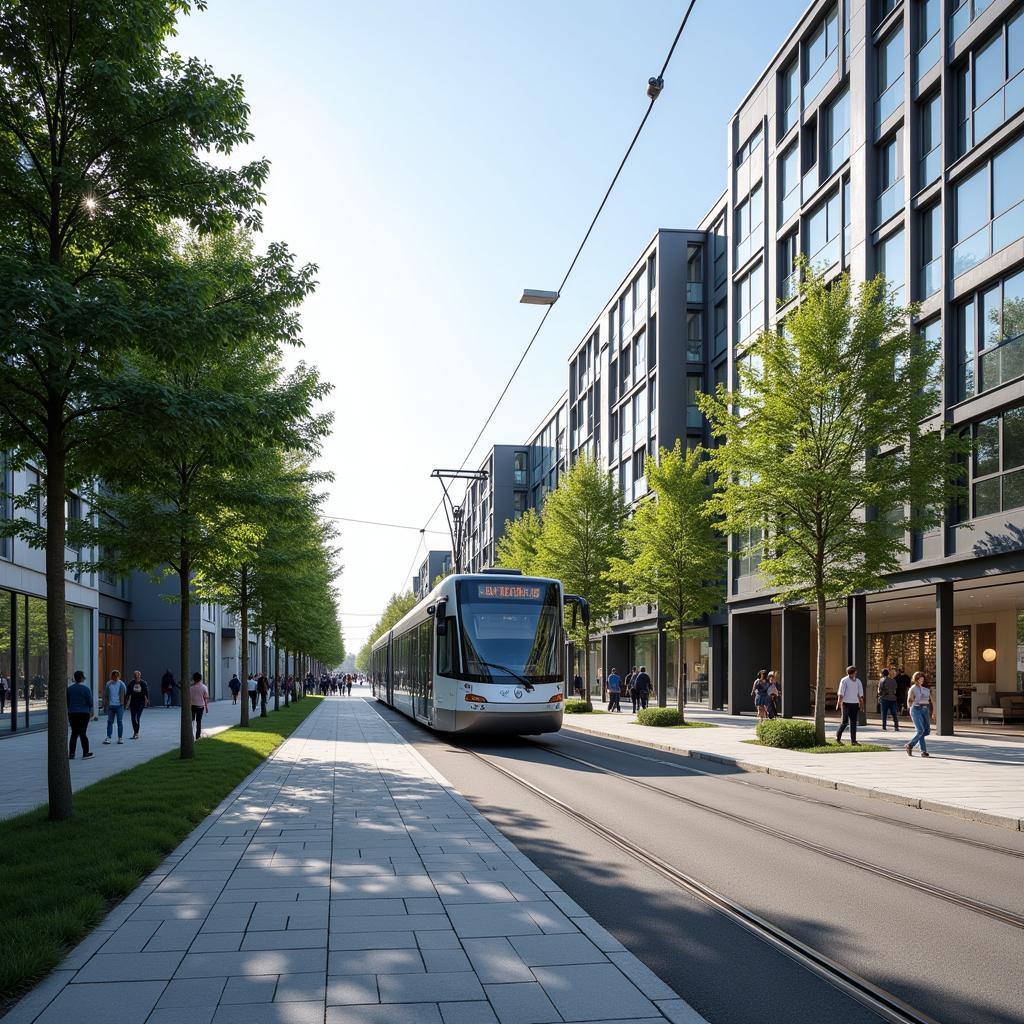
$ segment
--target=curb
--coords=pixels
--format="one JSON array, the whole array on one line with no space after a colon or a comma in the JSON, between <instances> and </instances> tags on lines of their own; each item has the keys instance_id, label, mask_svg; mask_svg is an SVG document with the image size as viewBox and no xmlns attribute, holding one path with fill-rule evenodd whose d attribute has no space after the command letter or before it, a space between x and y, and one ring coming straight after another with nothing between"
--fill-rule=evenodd
<instances>
[{"instance_id":1,"label":"curb","mask_svg":"<svg viewBox=\"0 0 1024 1024\"><path fill-rule=\"evenodd\" d=\"M1024 820L1004 815L924 798L918 798L875 788L843 782L835 782L792 769L774 767L723 754L671 745L632 736L619 736L581 726L574 721L571 725L563 723L563 728L608 740L634 744L684 757L738 768L746 772L764 774L891 803L939 813L1011 831L1024 831Z\"/></svg>"}]
</instances>

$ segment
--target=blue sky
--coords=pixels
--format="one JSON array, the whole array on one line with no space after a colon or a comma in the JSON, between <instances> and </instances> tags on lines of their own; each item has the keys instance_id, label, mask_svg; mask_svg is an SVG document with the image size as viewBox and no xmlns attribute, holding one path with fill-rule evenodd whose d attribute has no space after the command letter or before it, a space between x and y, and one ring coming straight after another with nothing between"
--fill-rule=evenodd
<instances>
[{"instance_id":1,"label":"blue sky","mask_svg":"<svg viewBox=\"0 0 1024 1024\"><path fill-rule=\"evenodd\" d=\"M210 0L209 10L182 21L174 49L208 60L220 75L240 74L245 83L255 141L247 154L272 160L264 235L286 241L303 259L319 264L320 287L304 308L305 357L334 382L335 431L322 463L335 473L327 514L421 526L441 496L432 468L459 465L542 312L517 303L523 287L555 289L646 105L646 81L659 70L686 0L648 0L643 5L605 0L396 2ZM521 443L565 387L567 356L657 227L694 227L725 186L726 122L806 6L805 0L699 0L668 71L661 97L570 282L469 465L476 466L491 443ZM345 569L341 607L349 649L359 647L391 592L402 587L421 539L417 533L341 523ZM443 535L426 535L431 546L446 546ZM440 513L431 528L446 529Z\"/></svg>"}]
</instances>

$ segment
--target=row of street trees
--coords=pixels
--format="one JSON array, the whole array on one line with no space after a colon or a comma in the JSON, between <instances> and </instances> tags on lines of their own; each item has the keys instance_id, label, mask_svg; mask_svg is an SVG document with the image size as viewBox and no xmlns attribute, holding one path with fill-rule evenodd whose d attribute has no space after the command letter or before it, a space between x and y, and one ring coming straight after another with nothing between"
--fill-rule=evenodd
<instances>
[{"instance_id":1,"label":"row of street trees","mask_svg":"<svg viewBox=\"0 0 1024 1024\"><path fill-rule=\"evenodd\" d=\"M48 773L50 817L64 819L74 813L67 755L65 599L66 547L93 546L99 553L91 567L176 575L181 614L182 758L193 756L188 701L190 604L197 594L216 596L246 611L256 608L261 629L274 630L279 643L331 664L344 655L331 589L336 570L331 534L321 525L308 469L331 422L315 408L330 388L311 367L285 368L284 352L301 343L298 307L315 285L315 266L299 264L283 243L256 248L268 164L263 159L230 167L232 153L252 140L241 82L168 50L176 19L206 5L200 0L40 0L0 7L0 442L15 469L32 459L42 472L41 493L17 496L23 508L43 498L45 523L15 515L3 528L46 550L48 647ZM91 518L68 522L65 501L71 492L89 494ZM243 676L248 644L242 627Z\"/></svg>"},{"instance_id":2,"label":"row of street trees","mask_svg":"<svg viewBox=\"0 0 1024 1024\"><path fill-rule=\"evenodd\" d=\"M737 362L738 387L699 397L717 444L708 450L661 449L657 460L647 457L645 471L651 494L628 515L614 481L589 458L578 459L545 501L541 516L531 512L508 524L498 547L498 566L560 578L567 590L585 596L597 621L624 604L655 603L677 645L676 669L681 674L680 644L686 627L721 605L724 598L725 537L734 537L733 556L760 555L760 573L777 602L812 603L822 624L828 603L862 590L884 588L886 574L898 569L911 532L935 529L958 496L970 440L938 419L942 363L940 346L910 327L917 308L900 306L882 277L854 288L846 274L828 283L803 265L800 303L776 329L761 333ZM824 742L826 633L818 628L815 721L819 742ZM584 646L589 680L589 630L576 637Z\"/></svg>"}]
</instances>

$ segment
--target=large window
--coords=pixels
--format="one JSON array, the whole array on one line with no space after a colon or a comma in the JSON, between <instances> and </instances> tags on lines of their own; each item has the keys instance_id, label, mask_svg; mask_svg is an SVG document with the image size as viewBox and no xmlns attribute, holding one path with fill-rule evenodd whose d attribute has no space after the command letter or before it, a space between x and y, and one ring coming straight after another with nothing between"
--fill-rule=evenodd
<instances>
[{"instance_id":1,"label":"large window","mask_svg":"<svg viewBox=\"0 0 1024 1024\"><path fill-rule=\"evenodd\" d=\"M798 292L799 276L796 265L799 252L798 232L794 231L781 241L779 247L779 272L780 276L779 297L784 301L795 297Z\"/></svg>"},{"instance_id":2,"label":"large window","mask_svg":"<svg viewBox=\"0 0 1024 1024\"><path fill-rule=\"evenodd\" d=\"M513 455L513 482L515 487L524 487L527 483L528 459L528 453L525 451L516 451Z\"/></svg>"},{"instance_id":3,"label":"large window","mask_svg":"<svg viewBox=\"0 0 1024 1024\"><path fill-rule=\"evenodd\" d=\"M1020 138L971 175L955 186L955 247L953 251L953 274L960 274L1024 235L1024 138Z\"/></svg>"},{"instance_id":4,"label":"large window","mask_svg":"<svg viewBox=\"0 0 1024 1024\"><path fill-rule=\"evenodd\" d=\"M725 219L723 216L712 229L713 238L714 280L718 285L725 280L727 272L727 243Z\"/></svg>"},{"instance_id":5,"label":"large window","mask_svg":"<svg viewBox=\"0 0 1024 1024\"><path fill-rule=\"evenodd\" d=\"M810 264L818 271L826 270L838 262L840 258L841 206L840 195L838 191L831 196L810 215L807 222L807 250Z\"/></svg>"},{"instance_id":6,"label":"large window","mask_svg":"<svg viewBox=\"0 0 1024 1024\"><path fill-rule=\"evenodd\" d=\"M703 314L698 311L689 311L687 315L687 329L686 352L687 360L693 362L703 362Z\"/></svg>"},{"instance_id":7,"label":"large window","mask_svg":"<svg viewBox=\"0 0 1024 1024\"><path fill-rule=\"evenodd\" d=\"M881 125L898 110L903 100L904 46L903 30L901 26L890 34L878 47L878 98L876 102L876 124Z\"/></svg>"},{"instance_id":8,"label":"large window","mask_svg":"<svg viewBox=\"0 0 1024 1024\"><path fill-rule=\"evenodd\" d=\"M738 168L744 164L755 152L761 146L763 139L763 125L759 125L740 147L737 152L735 163Z\"/></svg>"},{"instance_id":9,"label":"large window","mask_svg":"<svg viewBox=\"0 0 1024 1024\"><path fill-rule=\"evenodd\" d=\"M727 340L727 329L728 321L727 302L724 301L717 304L714 311L715 321L714 350L714 355L718 355L725 351Z\"/></svg>"},{"instance_id":10,"label":"large window","mask_svg":"<svg viewBox=\"0 0 1024 1024\"><path fill-rule=\"evenodd\" d=\"M801 200L800 184L801 186L800 174L799 143L795 141L779 160L780 221L785 222L799 210Z\"/></svg>"},{"instance_id":11,"label":"large window","mask_svg":"<svg viewBox=\"0 0 1024 1024\"><path fill-rule=\"evenodd\" d=\"M803 92L803 102L805 107L818 95L838 68L838 9L833 8L808 40L805 47L805 68Z\"/></svg>"},{"instance_id":12,"label":"large window","mask_svg":"<svg viewBox=\"0 0 1024 1024\"><path fill-rule=\"evenodd\" d=\"M937 93L919 103L921 154L918 163L918 175L917 188L921 189L930 184L938 178L942 168L941 146L942 142L942 107L941 94Z\"/></svg>"},{"instance_id":13,"label":"large window","mask_svg":"<svg viewBox=\"0 0 1024 1024\"><path fill-rule=\"evenodd\" d=\"M202 634L202 656L201 669L204 681L209 691L211 699L216 699L215 678L213 648L214 635L204 630Z\"/></svg>"},{"instance_id":14,"label":"large window","mask_svg":"<svg viewBox=\"0 0 1024 1024\"><path fill-rule=\"evenodd\" d=\"M834 174L849 156L850 134L850 98L848 89L842 92L828 107L826 122L827 134L828 160L827 175Z\"/></svg>"},{"instance_id":15,"label":"large window","mask_svg":"<svg viewBox=\"0 0 1024 1024\"><path fill-rule=\"evenodd\" d=\"M876 223L881 224L901 211L905 203L903 130L899 129L892 137L878 146L879 175L879 191L876 215Z\"/></svg>"},{"instance_id":16,"label":"large window","mask_svg":"<svg viewBox=\"0 0 1024 1024\"><path fill-rule=\"evenodd\" d=\"M736 249L735 258L737 267L742 266L761 247L763 232L763 192L762 187L759 183L748 196L736 208Z\"/></svg>"},{"instance_id":17,"label":"large window","mask_svg":"<svg viewBox=\"0 0 1024 1024\"><path fill-rule=\"evenodd\" d=\"M971 479L971 517L974 518L1024 506L1024 407L1018 407L975 424L971 430L974 443Z\"/></svg>"},{"instance_id":18,"label":"large window","mask_svg":"<svg viewBox=\"0 0 1024 1024\"><path fill-rule=\"evenodd\" d=\"M788 132L799 121L800 107L800 83L799 62L795 57L780 74L780 125L782 134Z\"/></svg>"},{"instance_id":19,"label":"large window","mask_svg":"<svg viewBox=\"0 0 1024 1024\"><path fill-rule=\"evenodd\" d=\"M764 293L763 266L759 262L736 286L737 314L737 341L741 341L764 328Z\"/></svg>"},{"instance_id":20,"label":"large window","mask_svg":"<svg viewBox=\"0 0 1024 1024\"><path fill-rule=\"evenodd\" d=\"M937 63L941 55L940 29L941 25L941 0L918 0L918 17L917 48L915 56L915 75L918 80Z\"/></svg>"},{"instance_id":21,"label":"large window","mask_svg":"<svg viewBox=\"0 0 1024 1024\"><path fill-rule=\"evenodd\" d=\"M959 398L966 398L991 389L1007 381L1024 376L1024 271L1018 271L980 293L961 305L958 311L959 383Z\"/></svg>"},{"instance_id":22,"label":"large window","mask_svg":"<svg viewBox=\"0 0 1024 1024\"><path fill-rule=\"evenodd\" d=\"M0 523L6 522L12 518L13 500L13 474L9 467L9 460L6 452L0 451ZM7 559L11 557L11 539L5 535L0 535L0 557Z\"/></svg>"},{"instance_id":23,"label":"large window","mask_svg":"<svg viewBox=\"0 0 1024 1024\"><path fill-rule=\"evenodd\" d=\"M921 271L920 290L921 298L926 298L938 292L942 283L942 208L940 204L935 204L921 214Z\"/></svg>"},{"instance_id":24,"label":"large window","mask_svg":"<svg viewBox=\"0 0 1024 1024\"><path fill-rule=\"evenodd\" d=\"M703 247L699 244L690 243L687 249L687 302L703 302L703 282L704 278L703 267Z\"/></svg>"},{"instance_id":25,"label":"large window","mask_svg":"<svg viewBox=\"0 0 1024 1024\"><path fill-rule=\"evenodd\" d=\"M737 536L735 541L736 549L741 552L738 561L737 575L742 576L750 576L758 571L762 558L762 550L764 531L760 528L753 528L743 534Z\"/></svg>"},{"instance_id":26,"label":"large window","mask_svg":"<svg viewBox=\"0 0 1024 1024\"><path fill-rule=\"evenodd\" d=\"M904 238L904 232L902 228L876 245L877 272L885 276L895 302L900 305L906 304L906 276Z\"/></svg>"},{"instance_id":27,"label":"large window","mask_svg":"<svg viewBox=\"0 0 1024 1024\"><path fill-rule=\"evenodd\" d=\"M687 427L698 428L702 425L702 415L697 400L697 396L703 390L702 375L688 374L686 380Z\"/></svg>"},{"instance_id":28,"label":"large window","mask_svg":"<svg viewBox=\"0 0 1024 1024\"><path fill-rule=\"evenodd\" d=\"M957 73L959 141L961 154L987 136L1024 107L1024 17L1024 13L1019 13L984 44L974 51Z\"/></svg>"}]
</instances>

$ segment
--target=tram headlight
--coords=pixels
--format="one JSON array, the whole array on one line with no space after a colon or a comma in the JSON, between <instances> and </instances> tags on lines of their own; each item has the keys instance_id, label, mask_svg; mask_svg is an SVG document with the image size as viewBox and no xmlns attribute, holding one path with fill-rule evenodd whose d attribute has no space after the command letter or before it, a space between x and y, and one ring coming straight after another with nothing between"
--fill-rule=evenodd
<instances>
[{"instance_id":1,"label":"tram headlight","mask_svg":"<svg viewBox=\"0 0 1024 1024\"><path fill-rule=\"evenodd\" d=\"M563 699L563 694L557 693L549 698L548 703L560 703Z\"/></svg>"},{"instance_id":2,"label":"tram headlight","mask_svg":"<svg viewBox=\"0 0 1024 1024\"><path fill-rule=\"evenodd\" d=\"M464 701L472 703L483 704L488 703L487 698L481 695L470 693L466 693L464 696Z\"/></svg>"}]
</instances>

